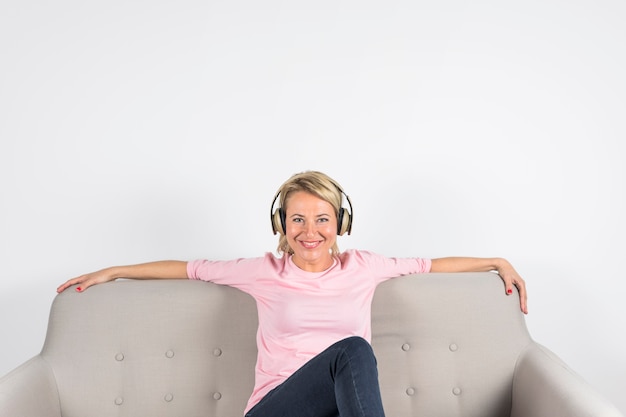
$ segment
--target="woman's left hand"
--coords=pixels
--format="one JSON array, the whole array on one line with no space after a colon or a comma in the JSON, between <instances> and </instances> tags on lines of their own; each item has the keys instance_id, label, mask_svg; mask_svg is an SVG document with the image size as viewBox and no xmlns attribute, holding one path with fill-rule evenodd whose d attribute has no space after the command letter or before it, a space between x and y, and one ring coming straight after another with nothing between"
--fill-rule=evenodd
<instances>
[{"instance_id":1,"label":"woman's left hand","mask_svg":"<svg viewBox=\"0 0 626 417\"><path fill-rule=\"evenodd\" d=\"M506 259L500 258L483 258L461 257L446 257L442 258L432 259L431 272L464 272L497 271L504 283L506 295L510 295L514 292L513 287L517 288L520 300L520 308L524 314L528 314L527 301L527 295L525 282L513 267Z\"/></svg>"},{"instance_id":2,"label":"woman's left hand","mask_svg":"<svg viewBox=\"0 0 626 417\"><path fill-rule=\"evenodd\" d=\"M520 308L524 314L528 314L527 301L527 294L525 281L521 277L509 262L503 259L498 262L497 271L504 283L506 294L509 295L513 294L513 287L516 287L518 291L520 299Z\"/></svg>"}]
</instances>

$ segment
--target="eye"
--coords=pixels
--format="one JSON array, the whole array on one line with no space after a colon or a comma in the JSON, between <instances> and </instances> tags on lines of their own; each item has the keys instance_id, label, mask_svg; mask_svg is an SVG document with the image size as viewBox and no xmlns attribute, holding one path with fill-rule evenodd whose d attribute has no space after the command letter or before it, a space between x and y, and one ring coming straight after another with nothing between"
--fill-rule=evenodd
<instances>
[{"instance_id":1,"label":"eye","mask_svg":"<svg viewBox=\"0 0 626 417\"><path fill-rule=\"evenodd\" d=\"M318 222L325 223L323 222L328 222L329 220L329 218L325 217L321 217L323 218L319 218L318 221Z\"/></svg>"}]
</instances>

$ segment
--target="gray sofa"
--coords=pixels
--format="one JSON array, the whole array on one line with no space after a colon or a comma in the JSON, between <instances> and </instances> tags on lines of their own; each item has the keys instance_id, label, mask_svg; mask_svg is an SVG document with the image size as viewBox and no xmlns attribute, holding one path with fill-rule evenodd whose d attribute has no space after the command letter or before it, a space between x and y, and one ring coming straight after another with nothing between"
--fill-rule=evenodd
<instances>
[{"instance_id":1,"label":"gray sofa","mask_svg":"<svg viewBox=\"0 0 626 417\"><path fill-rule=\"evenodd\" d=\"M122 280L92 287L80 295L71 289L57 296L52 306L46 339L41 353L0 379L0 417L99 417L118 416L141 417L240 417L253 385L253 369L256 357L255 332L257 322L254 300L238 290L209 283L183 280L128 281ZM618 410L586 383L555 355L530 337L516 295L506 297L501 279L493 273L415 274L395 279L378 286L373 305L373 346L378 358L381 389L387 417L417 416L430 417L556 417L623 416Z\"/></svg>"}]
</instances>

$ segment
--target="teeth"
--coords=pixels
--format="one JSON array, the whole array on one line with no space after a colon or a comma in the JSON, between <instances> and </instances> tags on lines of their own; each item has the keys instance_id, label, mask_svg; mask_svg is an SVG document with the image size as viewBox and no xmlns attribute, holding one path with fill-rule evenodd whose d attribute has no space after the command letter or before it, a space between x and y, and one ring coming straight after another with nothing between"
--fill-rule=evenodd
<instances>
[{"instance_id":1,"label":"teeth","mask_svg":"<svg viewBox=\"0 0 626 417\"><path fill-rule=\"evenodd\" d=\"M320 243L318 242L302 242L303 246L308 247L306 248L311 248L315 247Z\"/></svg>"}]
</instances>

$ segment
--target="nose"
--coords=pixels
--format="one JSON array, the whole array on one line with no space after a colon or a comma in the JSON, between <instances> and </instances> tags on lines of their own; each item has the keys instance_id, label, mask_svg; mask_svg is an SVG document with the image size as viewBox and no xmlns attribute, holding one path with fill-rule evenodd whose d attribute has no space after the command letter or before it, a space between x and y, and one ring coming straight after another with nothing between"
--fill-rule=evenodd
<instances>
[{"instance_id":1,"label":"nose","mask_svg":"<svg viewBox=\"0 0 626 417\"><path fill-rule=\"evenodd\" d=\"M316 232L315 222L307 222L304 226L306 235L309 236L314 236Z\"/></svg>"}]
</instances>

